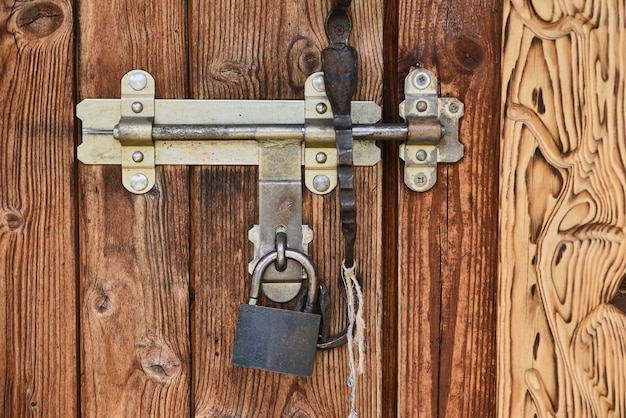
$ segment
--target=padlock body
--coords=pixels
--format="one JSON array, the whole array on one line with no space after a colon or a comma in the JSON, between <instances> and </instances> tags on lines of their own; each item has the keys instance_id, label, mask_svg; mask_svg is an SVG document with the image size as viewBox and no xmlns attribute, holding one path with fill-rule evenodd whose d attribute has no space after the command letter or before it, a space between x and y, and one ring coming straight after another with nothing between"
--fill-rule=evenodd
<instances>
[{"instance_id":1,"label":"padlock body","mask_svg":"<svg viewBox=\"0 0 626 418\"><path fill-rule=\"evenodd\" d=\"M320 323L320 315L253 305L244 304L240 306L232 364L239 366L295 375L308 376L312 375Z\"/></svg>"}]
</instances>

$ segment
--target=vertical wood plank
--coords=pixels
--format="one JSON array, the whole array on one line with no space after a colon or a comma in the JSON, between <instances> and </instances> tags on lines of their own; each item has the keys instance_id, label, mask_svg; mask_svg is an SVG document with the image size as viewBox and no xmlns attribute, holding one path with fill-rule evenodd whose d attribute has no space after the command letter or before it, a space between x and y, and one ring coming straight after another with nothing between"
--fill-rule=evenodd
<instances>
[{"instance_id":1,"label":"vertical wood plank","mask_svg":"<svg viewBox=\"0 0 626 418\"><path fill-rule=\"evenodd\" d=\"M398 248L399 240L398 228L399 222L398 182L403 180L399 173L400 157L398 143L387 142L380 144L382 152L383 178L382 186L384 191L382 220L383 224L382 234L383 250L383 297L382 301L383 309L383 365L382 373L383 385L383 417L392 418L398 416L398 393L400 365L398 361L399 346L398 307L399 293L398 268L399 252ZM399 9L401 0L384 0L383 55L384 59L383 82L383 123L396 123L400 121L398 110L401 94L402 76L398 74L398 47L400 16Z\"/></svg>"},{"instance_id":2,"label":"vertical wood plank","mask_svg":"<svg viewBox=\"0 0 626 418\"><path fill-rule=\"evenodd\" d=\"M247 230L258 221L256 167L203 167L194 170L192 178L192 215L194 224L193 281L195 296L193 319L195 416L344 416L349 412L348 359L345 347L317 354L314 376L308 379L251 370L230 366L239 304L244 303L249 290L248 262L252 257L252 246L247 239ZM253 0L243 4L228 0L213 2L193 0L190 12L192 95L198 98L269 99L302 98L304 81L309 74L320 69L319 54L327 43L323 25L332 2L301 2ZM359 232L357 254L364 285L367 328L367 373L360 377L356 403L361 417L380 416L381 412L381 198L381 170L379 166L357 169L356 178ZM336 285L341 261L342 239L336 198L334 194L320 198L304 192L304 221L313 227L316 237L309 249L319 274L331 290L336 318L341 318L343 306ZM351 8L354 27L351 41L360 55L358 99L381 101L382 59L382 2L366 4L357 1Z\"/></svg>"},{"instance_id":3,"label":"vertical wood plank","mask_svg":"<svg viewBox=\"0 0 626 418\"><path fill-rule=\"evenodd\" d=\"M189 204L187 167L158 167L156 188L144 195L132 195L121 186L121 167L81 166L80 178L81 366L81 405L84 416L190 416L191 380L189 270ZM186 10L184 1L169 2L133 1L122 0L113 2L83 1L79 11L79 98L120 97L120 77L133 68L145 69L156 78L156 98L183 98L186 94Z\"/></svg>"},{"instance_id":4,"label":"vertical wood plank","mask_svg":"<svg viewBox=\"0 0 626 418\"><path fill-rule=\"evenodd\" d=\"M609 302L615 295L626 274L624 243L626 193L624 71L626 64L626 9L623 1L589 1L534 2L521 0L505 2L502 82L503 124L501 143L500 246L498 332L498 416L613 417L626 415L625 369L626 359L626 315Z\"/></svg>"},{"instance_id":5,"label":"vertical wood plank","mask_svg":"<svg viewBox=\"0 0 626 418\"><path fill-rule=\"evenodd\" d=\"M73 90L72 86L74 47L72 1L24 2L2 1L0 5L0 95L0 245L0 407L1 416L16 417L36 415L74 417L78 414L76 355L76 282L74 178Z\"/></svg>"},{"instance_id":6,"label":"vertical wood plank","mask_svg":"<svg viewBox=\"0 0 626 418\"><path fill-rule=\"evenodd\" d=\"M461 162L451 165L442 165L438 170L438 182L430 192L419 194L411 191L401 183L399 193L400 228L399 233L399 415L424 417L493 416L495 412L495 309L497 189L498 121L493 114L498 105L498 83L500 48L499 1L483 1L479 6L469 1L446 1L402 0L400 4L399 71L403 77L416 62L435 72L439 78L441 94L460 98L465 104L466 111L460 125L460 138L465 146L465 156Z\"/></svg>"}]
</instances>

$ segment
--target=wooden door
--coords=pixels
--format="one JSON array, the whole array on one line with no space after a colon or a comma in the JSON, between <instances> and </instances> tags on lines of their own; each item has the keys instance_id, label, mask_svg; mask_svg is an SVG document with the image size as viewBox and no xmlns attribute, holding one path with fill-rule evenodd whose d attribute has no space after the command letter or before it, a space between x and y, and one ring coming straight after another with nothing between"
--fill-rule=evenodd
<instances>
[{"instance_id":1,"label":"wooden door","mask_svg":"<svg viewBox=\"0 0 626 418\"><path fill-rule=\"evenodd\" d=\"M253 254L246 231L258 221L256 167L159 166L156 187L144 196L130 195L121 185L120 167L86 166L75 161L75 147L80 141L80 125L74 117L75 104L85 98L119 97L119 79L131 68L147 69L157 80L156 98L302 99L304 78L320 68L320 51L327 45L323 23L332 1L200 0L148 1L38 0L1 3L0 82L2 121L0 128L0 346L0 408L6 417L53 416L341 417L349 413L348 356L345 347L318 353L313 377L308 379L231 367L237 309L248 291L247 263ZM359 53L357 100L373 100L383 106L385 121L396 122L404 76L416 62L438 74L442 95L460 98L467 108L459 132L466 156L459 164L439 166L437 186L420 195L403 186L397 145L383 145L383 162L356 170L358 225L357 260L364 287L366 331L365 374L358 376L355 404L360 417L467 417L495 415L495 310L496 232L501 2L406 0L354 0L350 8L354 27L350 41ZM319 274L333 292L335 318L342 317L336 285L342 245L336 195L316 196L304 192L303 217L316 233L310 252Z\"/></svg>"}]
</instances>

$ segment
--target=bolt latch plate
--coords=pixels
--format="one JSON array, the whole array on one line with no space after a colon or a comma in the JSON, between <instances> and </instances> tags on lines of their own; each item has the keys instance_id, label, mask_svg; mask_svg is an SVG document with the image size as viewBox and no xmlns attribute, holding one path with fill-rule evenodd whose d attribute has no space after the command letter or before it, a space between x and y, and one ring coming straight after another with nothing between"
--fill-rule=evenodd
<instances>
[{"instance_id":1,"label":"bolt latch plate","mask_svg":"<svg viewBox=\"0 0 626 418\"><path fill-rule=\"evenodd\" d=\"M460 160L464 154L464 145L458 141L458 129L459 119L464 115L464 104L456 98L446 98L438 97L438 80L432 72L422 68L416 68L409 73L405 80L405 100L400 105L400 116L408 123L408 130L407 141L400 146L400 157L405 161L404 170L404 180L406 185L414 191L423 192L429 190L435 185L437 177L437 162L443 162L452 163Z\"/></svg>"},{"instance_id":2,"label":"bolt latch plate","mask_svg":"<svg viewBox=\"0 0 626 418\"><path fill-rule=\"evenodd\" d=\"M86 164L122 164L122 183L130 191L139 195L148 191L155 185L155 165L258 165L263 141L296 141L302 152L300 160L304 168L304 184L313 193L322 195L331 192L337 185L337 155L332 111L326 95L323 73L314 73L305 81L305 100L154 100L154 79L146 72L134 69L123 77L121 99L85 99L77 107L77 116L83 121L82 142L77 151L78 159ZM353 156L355 166L371 166L380 161L380 151L374 140L407 139L400 147L400 155L404 162L404 183L414 191L427 191L434 186L437 176L437 162L459 162L465 151L458 138L459 120L464 114L464 104L456 98L438 97L438 80L432 72L419 67L410 72L405 80L405 100L400 105L400 114L407 124L375 124L380 120L381 108L375 102L353 101L351 115L355 138Z\"/></svg>"},{"instance_id":3,"label":"bolt latch plate","mask_svg":"<svg viewBox=\"0 0 626 418\"><path fill-rule=\"evenodd\" d=\"M152 138L152 128L155 112L155 83L153 77L145 71L136 70L128 73L123 77L121 82L120 119L118 124L114 129L114 135L119 141L121 148L122 182L126 189L137 194L144 193L152 189L156 181L155 158L155 150Z\"/></svg>"}]
</instances>

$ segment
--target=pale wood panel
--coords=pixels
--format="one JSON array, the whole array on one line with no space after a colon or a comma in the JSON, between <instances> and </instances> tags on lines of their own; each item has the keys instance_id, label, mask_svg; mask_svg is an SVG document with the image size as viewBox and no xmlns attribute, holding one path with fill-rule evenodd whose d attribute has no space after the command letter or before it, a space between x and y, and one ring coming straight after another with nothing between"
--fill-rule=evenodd
<instances>
[{"instance_id":1,"label":"pale wood panel","mask_svg":"<svg viewBox=\"0 0 626 418\"><path fill-rule=\"evenodd\" d=\"M457 97L465 103L466 110L460 126L460 138L465 146L465 157L458 164L441 166L438 170L438 183L429 193L414 193L399 183L399 363L398 412L400 416L440 417L495 416L495 323L497 175L499 122L494 114L499 102L498 87L500 45L499 1L477 3L471 1L437 2L421 0L404 0L400 3L399 74L402 78L416 62L435 72L439 78L442 95Z\"/></svg>"},{"instance_id":2,"label":"pale wood panel","mask_svg":"<svg viewBox=\"0 0 626 418\"><path fill-rule=\"evenodd\" d=\"M78 415L76 355L76 285L75 226L70 220L75 218L73 106L72 80L74 47L72 1L26 2L3 1L0 5L0 123L0 391L0 416L19 417L35 415L73 417Z\"/></svg>"},{"instance_id":3,"label":"pale wood panel","mask_svg":"<svg viewBox=\"0 0 626 418\"><path fill-rule=\"evenodd\" d=\"M81 354L81 408L84 416L167 416L178 417L190 414L191 368L189 321L189 240L188 167L161 167L157 169L157 184L153 190L142 196L133 195L122 188L120 167L80 166L80 189ZM140 68L152 73L156 81L157 98L184 98L186 89L186 11L184 2L122 1L111 2L85 1L79 5L79 97L120 97L120 78L131 69Z\"/></svg>"},{"instance_id":4,"label":"pale wood panel","mask_svg":"<svg viewBox=\"0 0 626 418\"><path fill-rule=\"evenodd\" d=\"M620 417L626 415L626 316L609 303L614 296L626 272L624 238L626 198L624 80L626 35L624 29L626 18L624 1L586 1L531 2L519 0L507 3L504 12L503 98L504 105L501 162L498 380L499 416L540 417Z\"/></svg>"},{"instance_id":5,"label":"pale wood panel","mask_svg":"<svg viewBox=\"0 0 626 418\"><path fill-rule=\"evenodd\" d=\"M246 264L252 257L252 246L247 239L247 230L258 221L256 168L207 167L194 169L192 185L192 214L194 226L193 281L195 300L193 317L194 365L194 400L196 416L344 416L349 412L348 363L346 347L318 353L313 377L309 379L286 376L234 367L230 365L239 303L246 302L250 282ZM193 1L190 12L192 95L198 98L228 98L265 99L302 98L304 80L311 73L320 69L319 54L327 43L323 27L331 1L273 2L258 0L245 3L224 0L216 2ZM381 166L357 169L356 182L358 197L359 226L357 255L365 289L367 313L367 373L358 380L357 409L361 417L381 415L381 221ZM337 282L343 244L335 194L315 198L304 192L304 222L310 224L315 232L315 239L310 248L313 261L321 277L331 289L336 317L341 318L342 302L338 295ZM357 2L351 7L355 26L351 40L360 57L358 98L380 101L382 73L382 2L366 4Z\"/></svg>"}]
</instances>

